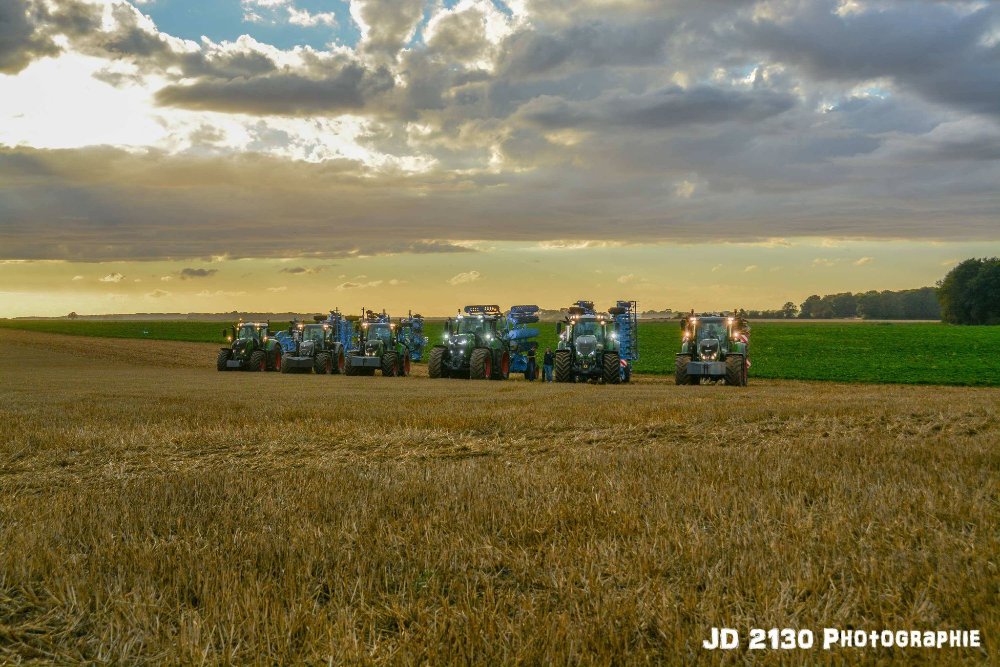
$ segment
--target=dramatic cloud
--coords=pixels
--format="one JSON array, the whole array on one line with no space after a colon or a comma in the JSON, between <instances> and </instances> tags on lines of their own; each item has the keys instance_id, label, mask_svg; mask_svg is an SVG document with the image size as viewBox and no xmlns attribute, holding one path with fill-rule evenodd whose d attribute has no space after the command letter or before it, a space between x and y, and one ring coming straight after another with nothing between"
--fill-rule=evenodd
<instances>
[{"instance_id":1,"label":"dramatic cloud","mask_svg":"<svg viewBox=\"0 0 1000 667\"><path fill-rule=\"evenodd\" d=\"M996 3L929 1L742 0L727 3L690 0L548 0L429 2L422 0L353 0L337 18L293 0L245 0L239 5L255 23L233 25L196 41L165 32L151 17L172 10L163 3L17 0L0 5L0 133L0 259L197 260L213 256L295 259L283 272L293 275L313 261L399 254L475 253L475 247L451 239L525 242L547 249L672 242L762 242L777 238L995 240L1000 212L1000 10ZM286 45L313 31L323 39L291 47L267 42L279 25ZM367 285L344 277L343 290ZM121 110L110 123L105 109Z\"/></svg>"},{"instance_id":2,"label":"dramatic cloud","mask_svg":"<svg viewBox=\"0 0 1000 667\"><path fill-rule=\"evenodd\" d=\"M210 277L218 272L218 269L195 268L183 268L180 272L180 276L182 280Z\"/></svg>"}]
</instances>

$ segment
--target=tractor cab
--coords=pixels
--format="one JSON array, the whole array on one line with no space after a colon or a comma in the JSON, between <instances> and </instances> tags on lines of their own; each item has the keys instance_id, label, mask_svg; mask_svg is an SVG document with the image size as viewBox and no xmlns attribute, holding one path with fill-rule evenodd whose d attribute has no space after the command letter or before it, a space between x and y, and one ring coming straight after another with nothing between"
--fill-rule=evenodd
<instances>
[{"instance_id":1,"label":"tractor cab","mask_svg":"<svg viewBox=\"0 0 1000 667\"><path fill-rule=\"evenodd\" d=\"M365 357L381 357L385 351L391 349L395 343L395 324L391 323L387 313L377 314L368 309L360 322L358 333L359 339L359 349Z\"/></svg>"},{"instance_id":2,"label":"tractor cab","mask_svg":"<svg viewBox=\"0 0 1000 667\"><path fill-rule=\"evenodd\" d=\"M498 323L501 314L498 306L465 306L464 314L460 314L446 322L445 335L450 348L466 347L470 350L475 347L491 347L493 342L500 338Z\"/></svg>"},{"instance_id":3,"label":"tractor cab","mask_svg":"<svg viewBox=\"0 0 1000 667\"><path fill-rule=\"evenodd\" d=\"M262 342L268 335L268 325L259 323L241 323L236 326L236 340L252 340L258 342Z\"/></svg>"}]
</instances>

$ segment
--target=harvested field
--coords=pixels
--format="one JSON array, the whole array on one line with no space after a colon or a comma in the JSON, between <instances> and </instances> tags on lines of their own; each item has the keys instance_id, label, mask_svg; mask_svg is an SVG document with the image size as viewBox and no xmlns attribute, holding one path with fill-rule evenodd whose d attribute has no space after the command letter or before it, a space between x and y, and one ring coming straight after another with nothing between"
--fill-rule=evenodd
<instances>
[{"instance_id":1,"label":"harvested field","mask_svg":"<svg viewBox=\"0 0 1000 667\"><path fill-rule=\"evenodd\" d=\"M619 387L302 375L216 373L212 344L89 338L0 330L0 406L0 661L170 663L573 663L842 661L977 664L997 661L1000 632L1000 390L954 387L853 385L757 380L751 388L675 387L670 380L650 377ZM984 649L845 649L807 653L756 652L706 653L700 646L712 626L761 627L899 629L979 629L987 642Z\"/></svg>"}]
</instances>

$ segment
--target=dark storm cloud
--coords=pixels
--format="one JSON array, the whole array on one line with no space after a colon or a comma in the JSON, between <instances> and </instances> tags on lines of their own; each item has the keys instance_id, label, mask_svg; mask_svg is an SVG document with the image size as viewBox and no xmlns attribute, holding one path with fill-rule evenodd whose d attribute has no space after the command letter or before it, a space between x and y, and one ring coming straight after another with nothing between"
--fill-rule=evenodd
<instances>
[{"instance_id":1,"label":"dark storm cloud","mask_svg":"<svg viewBox=\"0 0 1000 667\"><path fill-rule=\"evenodd\" d=\"M21 148L0 150L0 259L137 260L218 256L323 259L404 253L457 253L470 251L445 239L541 241L556 238L641 242L710 240L749 241L775 237L843 235L868 238L979 239L995 238L997 162L989 163L962 182L944 179L954 166L890 155L883 163L858 166L848 175L834 168L814 173L814 168L792 163L768 174L742 150L720 174L707 199L677 200L670 183L691 169L683 160L657 171L631 168L625 154L643 150L636 142L617 147L612 139L573 159L604 160L603 170L568 163L522 173L469 175L441 173L368 179L360 166L296 163L254 155L235 160L130 153L111 149L44 151ZM883 178L888 170L905 177L905 196L885 190ZM671 142L653 142L639 158L648 159L677 145ZM780 163L793 149L779 145L770 155ZM942 215L956 224L942 226Z\"/></svg>"},{"instance_id":2,"label":"dark storm cloud","mask_svg":"<svg viewBox=\"0 0 1000 667\"><path fill-rule=\"evenodd\" d=\"M195 268L185 268L180 271L180 277L182 280L202 278L210 277L218 272L218 269Z\"/></svg>"},{"instance_id":3,"label":"dark storm cloud","mask_svg":"<svg viewBox=\"0 0 1000 667\"><path fill-rule=\"evenodd\" d=\"M1000 48L995 31L1000 30L1000 8L993 2L970 12L963 3L913 1L880 5L865 12L837 15L835 2L802 2L795 12L779 21L759 20L736 23L731 38L803 70L813 79L861 82L885 77L938 103L975 112L1000 116Z\"/></svg>"},{"instance_id":4,"label":"dark storm cloud","mask_svg":"<svg viewBox=\"0 0 1000 667\"><path fill-rule=\"evenodd\" d=\"M692 124L710 124L738 120L749 122L756 121L787 111L794 106L795 100L791 95L769 91L747 91L701 86L685 90L677 86L640 95L620 95L589 102L569 102L561 98L537 98L521 107L520 114L528 120L549 128L618 125L644 129L666 128Z\"/></svg>"},{"instance_id":5,"label":"dark storm cloud","mask_svg":"<svg viewBox=\"0 0 1000 667\"><path fill-rule=\"evenodd\" d=\"M35 3L22 0L5 0L0 6L0 73L13 74L21 71L36 57L55 54L59 50L48 36L38 26L39 15L43 12Z\"/></svg>"},{"instance_id":6,"label":"dark storm cloud","mask_svg":"<svg viewBox=\"0 0 1000 667\"><path fill-rule=\"evenodd\" d=\"M285 115L334 114L363 108L369 99L393 87L392 75L384 68L373 71L358 63L346 63L338 69L332 66L323 78L313 78L294 73L284 72L255 77L219 78L204 79L188 85L172 85L159 90L156 95L157 103L164 106L174 106L195 109L263 115L270 114Z\"/></svg>"}]
</instances>

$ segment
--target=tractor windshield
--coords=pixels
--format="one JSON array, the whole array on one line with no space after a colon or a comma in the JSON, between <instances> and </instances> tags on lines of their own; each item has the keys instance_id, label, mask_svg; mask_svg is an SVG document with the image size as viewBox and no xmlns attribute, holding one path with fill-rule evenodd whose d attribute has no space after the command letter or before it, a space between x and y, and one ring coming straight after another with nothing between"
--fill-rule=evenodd
<instances>
[{"instance_id":1,"label":"tractor windshield","mask_svg":"<svg viewBox=\"0 0 1000 667\"><path fill-rule=\"evenodd\" d=\"M573 331L574 336L592 335L601 338L603 334L603 328L601 324L595 321L585 321L581 322L577 322L574 326Z\"/></svg>"},{"instance_id":2,"label":"tractor windshield","mask_svg":"<svg viewBox=\"0 0 1000 667\"><path fill-rule=\"evenodd\" d=\"M323 342L325 332L323 326L312 326L310 327L306 327L303 332L303 341Z\"/></svg>"},{"instance_id":3,"label":"tractor windshield","mask_svg":"<svg viewBox=\"0 0 1000 667\"><path fill-rule=\"evenodd\" d=\"M237 339L255 339L259 338L259 329L253 325L244 324L239 327Z\"/></svg>"},{"instance_id":4,"label":"tractor windshield","mask_svg":"<svg viewBox=\"0 0 1000 667\"><path fill-rule=\"evenodd\" d=\"M726 327L722 322L712 321L703 321L701 324L698 336L699 340L710 339L716 339L720 340L726 337Z\"/></svg>"},{"instance_id":5,"label":"tractor windshield","mask_svg":"<svg viewBox=\"0 0 1000 667\"><path fill-rule=\"evenodd\" d=\"M378 340L388 345L391 344L391 339L392 333L389 325L380 323L381 324L370 325L368 329L368 340Z\"/></svg>"},{"instance_id":6,"label":"tractor windshield","mask_svg":"<svg viewBox=\"0 0 1000 667\"><path fill-rule=\"evenodd\" d=\"M485 327L485 321L474 317L466 317L468 318L457 319L456 334L475 334L484 331Z\"/></svg>"}]
</instances>

